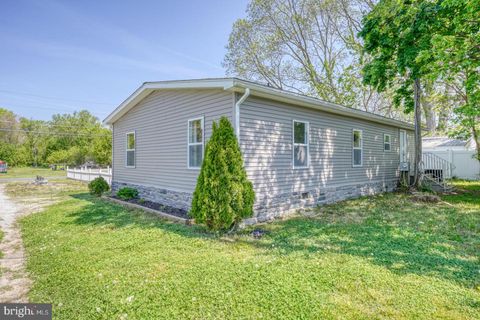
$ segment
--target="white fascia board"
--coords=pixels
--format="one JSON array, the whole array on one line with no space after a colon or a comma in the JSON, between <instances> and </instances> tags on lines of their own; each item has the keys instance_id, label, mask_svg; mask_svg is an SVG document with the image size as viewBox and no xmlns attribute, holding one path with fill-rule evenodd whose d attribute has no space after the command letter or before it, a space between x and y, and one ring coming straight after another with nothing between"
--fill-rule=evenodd
<instances>
[{"instance_id":1,"label":"white fascia board","mask_svg":"<svg viewBox=\"0 0 480 320\"><path fill-rule=\"evenodd\" d=\"M232 92L240 92L244 93L248 87L252 95L305 107L321 110L327 112L360 119L371 121L410 130L415 129L411 124L370 113L360 110L346 107L314 98L260 85L252 82L234 78L214 78L210 79L178 80L169 81L145 82L104 120L104 124L110 125L121 117L154 90L161 89L220 89Z\"/></svg>"},{"instance_id":2,"label":"white fascia board","mask_svg":"<svg viewBox=\"0 0 480 320\"><path fill-rule=\"evenodd\" d=\"M410 130L414 129L413 125L408 123L392 119L371 113L356 109L350 108L310 97L282 91L274 88L270 88L245 81L234 79L234 87L230 90L239 91L244 91L242 90L237 90L234 88L250 88L252 97L253 96L261 97L296 105L321 110L327 112L346 116L370 121L389 125Z\"/></svg>"},{"instance_id":3,"label":"white fascia board","mask_svg":"<svg viewBox=\"0 0 480 320\"><path fill-rule=\"evenodd\" d=\"M124 101L108 116L104 119L103 123L107 125L111 125L144 98L153 91L159 89L218 89L227 90L233 86L233 79L229 78L225 79L211 79L189 80L160 81L158 82L145 82L132 94Z\"/></svg>"}]
</instances>

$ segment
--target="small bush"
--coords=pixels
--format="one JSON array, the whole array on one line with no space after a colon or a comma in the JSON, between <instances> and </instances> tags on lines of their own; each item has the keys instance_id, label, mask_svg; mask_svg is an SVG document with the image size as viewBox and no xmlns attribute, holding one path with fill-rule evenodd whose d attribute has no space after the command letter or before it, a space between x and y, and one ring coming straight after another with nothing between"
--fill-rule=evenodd
<instances>
[{"instance_id":1,"label":"small bush","mask_svg":"<svg viewBox=\"0 0 480 320\"><path fill-rule=\"evenodd\" d=\"M119 189L116 196L123 200L127 201L138 197L138 190L134 188L128 187L124 187L120 189Z\"/></svg>"},{"instance_id":2,"label":"small bush","mask_svg":"<svg viewBox=\"0 0 480 320\"><path fill-rule=\"evenodd\" d=\"M255 195L252 184L248 179L243 164L242 155L232 125L226 117L222 117L218 125L214 121L212 134L206 146L204 159L193 196L192 205L189 215L199 223L205 223L210 230L226 230L244 218L252 216Z\"/></svg>"},{"instance_id":3,"label":"small bush","mask_svg":"<svg viewBox=\"0 0 480 320\"><path fill-rule=\"evenodd\" d=\"M89 187L90 194L98 196L98 197L109 190L109 186L108 184L103 177L97 177L88 184L88 189Z\"/></svg>"}]
</instances>

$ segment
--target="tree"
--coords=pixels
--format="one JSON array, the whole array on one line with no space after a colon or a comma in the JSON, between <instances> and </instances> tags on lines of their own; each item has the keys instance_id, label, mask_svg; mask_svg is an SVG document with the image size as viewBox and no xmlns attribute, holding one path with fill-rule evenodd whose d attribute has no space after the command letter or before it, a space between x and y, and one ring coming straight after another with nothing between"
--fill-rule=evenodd
<instances>
[{"instance_id":1,"label":"tree","mask_svg":"<svg viewBox=\"0 0 480 320\"><path fill-rule=\"evenodd\" d=\"M232 225L253 214L253 205L255 196L251 182L247 178L240 149L232 126L226 117L222 117L218 125L214 121L212 134L205 148L205 155L192 199L192 207L189 213L198 223L204 223L212 230L229 229Z\"/></svg>"},{"instance_id":2,"label":"tree","mask_svg":"<svg viewBox=\"0 0 480 320\"><path fill-rule=\"evenodd\" d=\"M95 131L96 135L93 142L92 146L89 152L89 154L96 163L102 165L111 165L112 159L112 138L111 131L106 128L101 128Z\"/></svg>"},{"instance_id":3,"label":"tree","mask_svg":"<svg viewBox=\"0 0 480 320\"><path fill-rule=\"evenodd\" d=\"M388 96L379 93L362 83L360 53L363 45L357 35L361 27L361 17L372 8L374 2L366 0L349 0L327 1L305 0L252 0L247 10L247 17L236 21L230 35L224 62L228 74L235 75L255 81L265 82L274 87L306 94L343 105L386 114L392 111L389 107Z\"/></svg>"},{"instance_id":4,"label":"tree","mask_svg":"<svg viewBox=\"0 0 480 320\"><path fill-rule=\"evenodd\" d=\"M439 77L447 82L452 83L457 95L461 100L460 105L454 110L456 115L456 122L471 133L476 145L477 157L480 161L480 0L444 0L439 3L438 19L442 27L432 36L432 50L424 52L422 58L426 60L434 59L434 65L432 77Z\"/></svg>"},{"instance_id":5,"label":"tree","mask_svg":"<svg viewBox=\"0 0 480 320\"><path fill-rule=\"evenodd\" d=\"M402 107L405 112L414 112L415 128L414 186L418 188L421 183L420 171L421 153L421 82L422 78L429 74L432 59L420 58L423 53L431 49L431 38L438 24L436 18L438 7L435 3L427 1L381 0L365 18L363 27L359 35L364 39L364 50L370 60L363 69L365 82L380 91L390 88L394 89L394 104Z\"/></svg>"},{"instance_id":6,"label":"tree","mask_svg":"<svg viewBox=\"0 0 480 320\"><path fill-rule=\"evenodd\" d=\"M51 129L52 134L49 140L48 147L48 153L55 155L62 155L62 151L69 151L63 154L69 158L66 163L72 165L79 165L87 161L93 161L101 165L111 165L111 131L103 127L100 121L86 110L83 110L72 114L56 114L48 124ZM49 159L52 161L55 157Z\"/></svg>"},{"instance_id":7,"label":"tree","mask_svg":"<svg viewBox=\"0 0 480 320\"><path fill-rule=\"evenodd\" d=\"M0 108L0 129L1 127L0 136L0 143L15 144L19 142L19 123L17 117L12 111L2 108Z\"/></svg>"},{"instance_id":8,"label":"tree","mask_svg":"<svg viewBox=\"0 0 480 320\"><path fill-rule=\"evenodd\" d=\"M27 150L28 162L32 165L36 167L40 164L44 163L47 156L47 152L46 148L47 142L45 135L49 132L47 126L45 122L40 120L31 120L24 118L20 118L20 126L23 131L24 140L23 144Z\"/></svg>"}]
</instances>

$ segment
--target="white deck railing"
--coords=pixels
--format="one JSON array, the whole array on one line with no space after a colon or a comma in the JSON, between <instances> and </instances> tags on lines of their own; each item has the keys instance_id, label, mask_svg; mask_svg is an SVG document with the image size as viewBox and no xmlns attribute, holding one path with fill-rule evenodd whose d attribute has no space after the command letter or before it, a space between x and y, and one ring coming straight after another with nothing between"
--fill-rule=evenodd
<instances>
[{"instance_id":1,"label":"white deck railing","mask_svg":"<svg viewBox=\"0 0 480 320\"><path fill-rule=\"evenodd\" d=\"M91 181L98 177L102 177L106 180L109 185L111 185L112 173L112 169L109 167L102 169L80 168L71 168L67 167L67 178L75 180L86 181Z\"/></svg>"}]
</instances>

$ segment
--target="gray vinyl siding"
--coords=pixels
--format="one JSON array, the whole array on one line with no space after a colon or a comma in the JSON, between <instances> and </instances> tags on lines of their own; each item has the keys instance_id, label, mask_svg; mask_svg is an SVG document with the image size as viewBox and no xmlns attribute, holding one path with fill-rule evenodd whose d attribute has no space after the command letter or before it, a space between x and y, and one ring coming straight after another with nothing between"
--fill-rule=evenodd
<instances>
[{"instance_id":1,"label":"gray vinyl siding","mask_svg":"<svg viewBox=\"0 0 480 320\"><path fill-rule=\"evenodd\" d=\"M188 169L187 162L187 136L188 120L204 116L205 142L210 138L213 121L225 116L232 120L234 100L233 94L222 90L162 90L153 92L113 124L113 181L137 184L184 192L193 192L199 169ZM126 168L126 134L130 131L136 131L136 159L135 168Z\"/></svg>"},{"instance_id":2,"label":"gray vinyl siding","mask_svg":"<svg viewBox=\"0 0 480 320\"><path fill-rule=\"evenodd\" d=\"M303 192L324 187L360 184L377 181L390 181L398 178L399 154L399 129L395 127L291 105L251 96L242 104L240 114L241 148L244 155L245 167L257 193L257 201L264 197L270 197L284 193ZM305 169L294 169L292 165L292 120L309 121L310 165ZM352 129L360 129L363 133L363 167L352 167ZM383 133L391 135L391 151L383 151ZM412 141L408 129L409 147Z\"/></svg>"}]
</instances>

